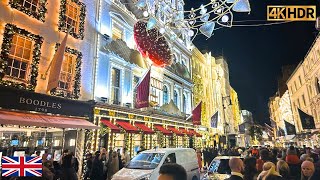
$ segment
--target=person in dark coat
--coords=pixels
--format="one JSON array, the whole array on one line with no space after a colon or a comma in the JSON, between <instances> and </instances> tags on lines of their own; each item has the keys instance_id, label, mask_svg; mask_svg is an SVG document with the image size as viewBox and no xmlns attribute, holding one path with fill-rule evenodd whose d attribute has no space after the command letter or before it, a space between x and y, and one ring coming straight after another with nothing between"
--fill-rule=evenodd
<instances>
[{"instance_id":1,"label":"person in dark coat","mask_svg":"<svg viewBox=\"0 0 320 180\"><path fill-rule=\"evenodd\" d=\"M256 168L256 158L254 157L249 157L244 159L244 180L253 180L257 178L258 174L258 172Z\"/></svg>"},{"instance_id":2,"label":"person in dark coat","mask_svg":"<svg viewBox=\"0 0 320 180\"><path fill-rule=\"evenodd\" d=\"M70 154L68 154L64 156L62 160L62 166L61 164L62 170L62 176L61 180L77 180L77 177L76 172L72 163L72 155Z\"/></svg>"},{"instance_id":3,"label":"person in dark coat","mask_svg":"<svg viewBox=\"0 0 320 180\"><path fill-rule=\"evenodd\" d=\"M243 175L242 173L244 169L244 165L242 160L238 158L231 158L229 161L229 165L231 170L231 174L230 178L227 179L229 180L243 180Z\"/></svg>"},{"instance_id":4,"label":"person in dark coat","mask_svg":"<svg viewBox=\"0 0 320 180\"><path fill-rule=\"evenodd\" d=\"M100 151L98 151L95 153L95 157L92 164L92 169L90 177L90 179L95 180L105 180L103 174L103 164L101 160L99 159L100 153Z\"/></svg>"}]
</instances>

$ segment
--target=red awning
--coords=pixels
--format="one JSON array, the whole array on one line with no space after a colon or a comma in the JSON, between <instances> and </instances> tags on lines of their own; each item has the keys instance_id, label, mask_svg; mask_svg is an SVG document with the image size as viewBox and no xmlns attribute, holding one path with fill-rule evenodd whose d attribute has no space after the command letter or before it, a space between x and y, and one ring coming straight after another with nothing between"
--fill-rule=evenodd
<instances>
[{"instance_id":1,"label":"red awning","mask_svg":"<svg viewBox=\"0 0 320 180\"><path fill-rule=\"evenodd\" d=\"M179 128L179 131L184 134L187 134L189 136L193 136L193 133L189 131L184 128Z\"/></svg>"},{"instance_id":2,"label":"red awning","mask_svg":"<svg viewBox=\"0 0 320 180\"><path fill-rule=\"evenodd\" d=\"M160 131L165 135L172 135L172 132L166 129L161 125L154 125L154 129L155 128Z\"/></svg>"},{"instance_id":3,"label":"red awning","mask_svg":"<svg viewBox=\"0 0 320 180\"><path fill-rule=\"evenodd\" d=\"M118 127L108 120L101 119L101 123L102 123L107 126L107 127L111 129L112 132L120 132L120 128Z\"/></svg>"},{"instance_id":4,"label":"red awning","mask_svg":"<svg viewBox=\"0 0 320 180\"><path fill-rule=\"evenodd\" d=\"M135 123L135 126L142 130L144 133L145 134L152 134L155 132L153 130L148 127L143 123Z\"/></svg>"},{"instance_id":5,"label":"red awning","mask_svg":"<svg viewBox=\"0 0 320 180\"><path fill-rule=\"evenodd\" d=\"M122 127L126 132L131 133L138 133L139 131L136 127L132 126L129 122L125 121L116 121L116 123Z\"/></svg>"},{"instance_id":6,"label":"red awning","mask_svg":"<svg viewBox=\"0 0 320 180\"><path fill-rule=\"evenodd\" d=\"M74 118L62 116L51 115L36 113L21 112L5 110L0 110L0 124L7 124L14 125L29 126L46 127L67 128L89 129L99 129L99 127L97 126L85 119L79 118Z\"/></svg>"},{"instance_id":7,"label":"red awning","mask_svg":"<svg viewBox=\"0 0 320 180\"><path fill-rule=\"evenodd\" d=\"M197 137L201 137L203 136L192 129L190 129L189 132L197 136Z\"/></svg>"},{"instance_id":8,"label":"red awning","mask_svg":"<svg viewBox=\"0 0 320 180\"><path fill-rule=\"evenodd\" d=\"M173 127L169 127L168 125L168 130L172 131L174 133L179 136L184 136L184 134L182 133L177 129Z\"/></svg>"}]
</instances>

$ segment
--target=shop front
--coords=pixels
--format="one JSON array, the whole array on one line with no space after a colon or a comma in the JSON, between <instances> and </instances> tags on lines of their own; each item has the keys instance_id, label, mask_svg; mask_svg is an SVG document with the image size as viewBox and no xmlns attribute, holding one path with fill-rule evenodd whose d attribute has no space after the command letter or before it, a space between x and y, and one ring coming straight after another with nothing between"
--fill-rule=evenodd
<instances>
[{"instance_id":1,"label":"shop front","mask_svg":"<svg viewBox=\"0 0 320 180\"><path fill-rule=\"evenodd\" d=\"M84 102L60 98L12 88L0 86L0 125L1 123L0 132L0 150L2 154L8 156L33 155L35 151L39 151L43 154L48 151L49 155L48 158L59 162L63 149L67 149L74 153L79 160L81 168L81 160L83 159L85 136L85 130L95 129L99 128L89 121L92 116L92 104Z\"/></svg>"},{"instance_id":2,"label":"shop front","mask_svg":"<svg viewBox=\"0 0 320 180\"><path fill-rule=\"evenodd\" d=\"M124 148L128 148L131 157L135 156L140 149L150 149L166 147L195 147L195 142L199 139L201 139L201 134L197 133L195 128L191 123L161 115L154 114L150 115L147 111L139 111L141 110L127 108L114 105L100 104L96 104L94 116L95 125L99 125L100 129L95 131L94 132L91 137L91 152L103 148L115 150L119 149L121 153Z\"/></svg>"}]
</instances>

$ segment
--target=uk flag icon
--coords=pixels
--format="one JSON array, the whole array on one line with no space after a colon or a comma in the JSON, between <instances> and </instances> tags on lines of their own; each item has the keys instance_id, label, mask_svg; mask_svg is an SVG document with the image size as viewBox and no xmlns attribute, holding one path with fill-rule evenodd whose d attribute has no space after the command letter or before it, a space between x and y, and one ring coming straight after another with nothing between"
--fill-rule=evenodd
<instances>
[{"instance_id":1,"label":"uk flag icon","mask_svg":"<svg viewBox=\"0 0 320 180\"><path fill-rule=\"evenodd\" d=\"M34 157L24 157L26 156L15 157L3 156L2 159L2 176L9 177L17 177L34 176L41 177L42 175L42 159L40 156Z\"/></svg>"}]
</instances>

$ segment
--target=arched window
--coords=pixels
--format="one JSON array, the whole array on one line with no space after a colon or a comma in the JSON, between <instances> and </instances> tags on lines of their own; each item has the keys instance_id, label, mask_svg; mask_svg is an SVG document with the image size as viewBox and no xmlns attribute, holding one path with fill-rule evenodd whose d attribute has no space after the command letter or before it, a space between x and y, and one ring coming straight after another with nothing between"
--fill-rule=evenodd
<instances>
[{"instance_id":1,"label":"arched window","mask_svg":"<svg viewBox=\"0 0 320 180\"><path fill-rule=\"evenodd\" d=\"M173 100L175 105L178 106L178 94L176 90L175 89L174 94Z\"/></svg>"},{"instance_id":2,"label":"arched window","mask_svg":"<svg viewBox=\"0 0 320 180\"><path fill-rule=\"evenodd\" d=\"M186 113L186 106L187 108L186 103L186 97L184 93L183 95L183 112Z\"/></svg>"},{"instance_id":3,"label":"arched window","mask_svg":"<svg viewBox=\"0 0 320 180\"><path fill-rule=\"evenodd\" d=\"M169 100L168 95L168 90L167 86L164 86L163 89L163 104L167 104L168 102L168 98Z\"/></svg>"}]
</instances>

